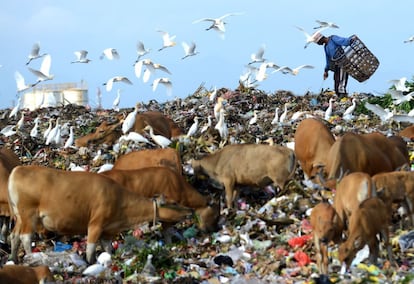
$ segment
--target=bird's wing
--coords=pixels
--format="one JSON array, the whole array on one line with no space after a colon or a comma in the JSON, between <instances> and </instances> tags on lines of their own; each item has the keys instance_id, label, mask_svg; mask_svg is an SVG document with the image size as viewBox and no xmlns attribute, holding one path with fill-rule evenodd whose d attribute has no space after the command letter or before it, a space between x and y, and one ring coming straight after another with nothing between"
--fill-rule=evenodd
<instances>
[{"instance_id":1,"label":"bird's wing","mask_svg":"<svg viewBox=\"0 0 414 284\"><path fill-rule=\"evenodd\" d=\"M39 43L35 43L32 48L31 51L30 55L33 57L35 57L39 55L40 48L40 44Z\"/></svg>"},{"instance_id":2,"label":"bird's wing","mask_svg":"<svg viewBox=\"0 0 414 284\"><path fill-rule=\"evenodd\" d=\"M218 19L222 20L226 18L226 17L238 15L242 15L245 13L243 12L235 12L233 13L228 13L218 18Z\"/></svg>"},{"instance_id":3,"label":"bird's wing","mask_svg":"<svg viewBox=\"0 0 414 284\"><path fill-rule=\"evenodd\" d=\"M169 74L171 74L171 73L166 67L162 65L158 65L158 69L159 69Z\"/></svg>"},{"instance_id":4,"label":"bird's wing","mask_svg":"<svg viewBox=\"0 0 414 284\"><path fill-rule=\"evenodd\" d=\"M25 89L23 88L27 88L26 87L25 83L24 78L21 74L20 72L16 71L15 74L15 80L17 85L17 89L20 90Z\"/></svg>"},{"instance_id":5,"label":"bird's wing","mask_svg":"<svg viewBox=\"0 0 414 284\"><path fill-rule=\"evenodd\" d=\"M139 41L138 40L137 47L137 51L140 53L146 52L143 42Z\"/></svg>"},{"instance_id":6,"label":"bird's wing","mask_svg":"<svg viewBox=\"0 0 414 284\"><path fill-rule=\"evenodd\" d=\"M106 91L109 92L112 90L114 78L111 78L107 81L106 86Z\"/></svg>"},{"instance_id":7,"label":"bird's wing","mask_svg":"<svg viewBox=\"0 0 414 284\"><path fill-rule=\"evenodd\" d=\"M136 62L134 66L134 68L135 74L137 78L140 78L142 70L143 62L143 60L139 60L141 61Z\"/></svg>"},{"instance_id":8,"label":"bird's wing","mask_svg":"<svg viewBox=\"0 0 414 284\"><path fill-rule=\"evenodd\" d=\"M133 83L126 77L122 77L120 81L121 81L128 84L132 85Z\"/></svg>"},{"instance_id":9,"label":"bird's wing","mask_svg":"<svg viewBox=\"0 0 414 284\"><path fill-rule=\"evenodd\" d=\"M38 80L42 80L41 79L43 80L47 78L41 71L33 69L34 68L28 67L28 70L37 77L38 77Z\"/></svg>"},{"instance_id":10,"label":"bird's wing","mask_svg":"<svg viewBox=\"0 0 414 284\"><path fill-rule=\"evenodd\" d=\"M156 78L155 80L154 78L153 85L153 89L152 87L153 91L155 91L161 79L162 78Z\"/></svg>"},{"instance_id":11,"label":"bird's wing","mask_svg":"<svg viewBox=\"0 0 414 284\"><path fill-rule=\"evenodd\" d=\"M145 83L148 82L148 81L150 77L153 72L151 68L147 68L144 72L143 78L143 82Z\"/></svg>"},{"instance_id":12,"label":"bird's wing","mask_svg":"<svg viewBox=\"0 0 414 284\"><path fill-rule=\"evenodd\" d=\"M393 115L392 119L398 122L407 122L413 124L414 122L414 117L406 115Z\"/></svg>"},{"instance_id":13,"label":"bird's wing","mask_svg":"<svg viewBox=\"0 0 414 284\"><path fill-rule=\"evenodd\" d=\"M44 75L49 76L49 73L51 65L51 57L48 53L47 55L45 55L40 68L40 73L41 71Z\"/></svg>"},{"instance_id":14,"label":"bird's wing","mask_svg":"<svg viewBox=\"0 0 414 284\"><path fill-rule=\"evenodd\" d=\"M193 24L203 22L201 21L206 21L215 22L215 19L211 18L201 18L203 19L199 19L192 22Z\"/></svg>"},{"instance_id":15,"label":"bird's wing","mask_svg":"<svg viewBox=\"0 0 414 284\"><path fill-rule=\"evenodd\" d=\"M313 69L314 67L314 66L306 64L302 65L301 65L295 68L296 69L298 70L304 68L309 69Z\"/></svg>"},{"instance_id":16,"label":"bird's wing","mask_svg":"<svg viewBox=\"0 0 414 284\"><path fill-rule=\"evenodd\" d=\"M371 104L367 102L365 102L365 107L381 118L384 118L388 116L389 114L390 113L386 111L381 107L377 104Z\"/></svg>"}]
</instances>

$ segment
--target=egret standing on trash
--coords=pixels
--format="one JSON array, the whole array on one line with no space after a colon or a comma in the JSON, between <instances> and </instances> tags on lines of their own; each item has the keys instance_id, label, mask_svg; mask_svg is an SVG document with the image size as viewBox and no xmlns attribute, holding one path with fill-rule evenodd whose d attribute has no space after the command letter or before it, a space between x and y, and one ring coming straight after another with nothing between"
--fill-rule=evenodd
<instances>
[{"instance_id":1,"label":"egret standing on trash","mask_svg":"<svg viewBox=\"0 0 414 284\"><path fill-rule=\"evenodd\" d=\"M338 49L343 47L341 46L348 46L353 42L352 36L347 38L334 35L327 37L323 35L318 32L316 32L313 36L315 42L319 45L324 45L324 47L326 58L326 64L323 75L324 81L328 76L328 71L330 70L334 72L334 86L336 95L340 98L347 96L347 91L346 89L349 75L342 67L334 62L334 57Z\"/></svg>"}]
</instances>

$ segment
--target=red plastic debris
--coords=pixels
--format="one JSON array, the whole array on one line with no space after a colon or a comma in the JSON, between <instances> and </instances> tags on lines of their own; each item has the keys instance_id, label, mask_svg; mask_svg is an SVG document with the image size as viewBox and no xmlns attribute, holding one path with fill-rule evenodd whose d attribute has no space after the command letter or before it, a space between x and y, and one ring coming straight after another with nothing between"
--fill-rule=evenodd
<instances>
[{"instance_id":1,"label":"red plastic debris","mask_svg":"<svg viewBox=\"0 0 414 284\"><path fill-rule=\"evenodd\" d=\"M312 239L312 235L302 235L304 236L296 237L292 238L288 240L288 244L292 247L294 248L297 247L303 247L308 241Z\"/></svg>"},{"instance_id":2,"label":"red plastic debris","mask_svg":"<svg viewBox=\"0 0 414 284\"><path fill-rule=\"evenodd\" d=\"M302 251L296 251L294 255L294 259L298 262L299 266L304 266L310 263L311 261L310 257L304 252Z\"/></svg>"}]
</instances>

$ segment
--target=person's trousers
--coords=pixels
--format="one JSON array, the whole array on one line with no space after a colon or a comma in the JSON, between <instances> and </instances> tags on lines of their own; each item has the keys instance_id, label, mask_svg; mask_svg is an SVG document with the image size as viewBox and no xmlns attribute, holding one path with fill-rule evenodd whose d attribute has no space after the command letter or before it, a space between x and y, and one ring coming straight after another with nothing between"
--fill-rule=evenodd
<instances>
[{"instance_id":1,"label":"person's trousers","mask_svg":"<svg viewBox=\"0 0 414 284\"><path fill-rule=\"evenodd\" d=\"M335 66L334 77L334 84L335 92L338 97L342 97L347 96L347 91L346 89L348 81L349 74L342 68L338 66Z\"/></svg>"}]
</instances>

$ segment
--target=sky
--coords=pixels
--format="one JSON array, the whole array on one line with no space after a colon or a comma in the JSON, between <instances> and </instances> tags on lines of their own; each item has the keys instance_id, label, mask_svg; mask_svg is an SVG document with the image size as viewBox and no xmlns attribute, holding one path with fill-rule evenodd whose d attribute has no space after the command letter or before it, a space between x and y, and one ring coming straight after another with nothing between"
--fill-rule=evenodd
<instances>
[{"instance_id":1,"label":"sky","mask_svg":"<svg viewBox=\"0 0 414 284\"><path fill-rule=\"evenodd\" d=\"M55 75L54 79L40 84L79 82L86 81L89 91L89 105L96 106L96 89L101 88L103 108L111 108L118 89L122 90L120 108L131 108L138 102L147 102L152 99L163 102L192 95L200 85L209 90L216 88L237 89L240 75L244 73L252 53L265 46L264 58L281 66L296 67L303 64L313 65L315 69L302 69L296 76L272 73L256 87L270 94L283 89L300 96L308 92L319 93L322 87L333 89L333 73L326 81L322 80L325 61L323 47L311 43L305 50L305 35L294 26L299 26L312 34L317 20L333 22L340 28L323 30L324 35L334 34L345 37L356 34L379 60L381 64L371 78L362 83L350 78L348 85L348 93L361 92L383 95L391 86L390 80L405 77L411 80L413 76L414 43L404 43L414 32L411 21L414 2L406 0L396 2L383 0L373 1L275 0L252 1L236 0L217 0L201 1L179 0L171 1L163 0L141 1L74 0L70 1L44 0L22 1L10 1L0 0L0 31L2 46L0 57L0 109L12 108L16 102L17 89L14 74L18 70L28 83L34 83L37 79L27 68L39 69L42 59L36 59L27 66L28 56L34 43L40 43L40 53L49 53L52 59L50 73ZM145 83L135 75L133 65L137 57L136 46L138 41L142 41L152 51L144 57L165 66L172 74L167 74L159 70ZM206 21L193 22L205 18L217 18L228 13L241 13L225 18L226 30L224 39L214 30L205 31L211 23ZM134 84L115 83L111 91L107 92L102 84L113 76L127 76ZM160 85L153 92L151 82L158 77L169 77L172 83L172 94L168 95L164 86ZM71 64L75 59L74 50L87 50L92 61L87 64ZM162 35L158 30L166 31L171 35L175 35L175 46L158 51L162 46ZM119 60L98 59L105 48L115 48L121 56ZM198 54L184 59L183 41L196 43Z\"/></svg>"}]
</instances>

